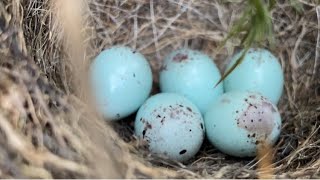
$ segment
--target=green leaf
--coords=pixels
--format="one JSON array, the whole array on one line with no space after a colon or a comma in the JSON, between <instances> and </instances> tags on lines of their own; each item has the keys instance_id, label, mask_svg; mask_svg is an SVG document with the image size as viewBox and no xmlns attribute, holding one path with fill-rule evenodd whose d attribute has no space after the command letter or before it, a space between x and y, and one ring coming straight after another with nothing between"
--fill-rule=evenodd
<instances>
[{"instance_id":1,"label":"green leaf","mask_svg":"<svg viewBox=\"0 0 320 180\"><path fill-rule=\"evenodd\" d=\"M227 70L227 71L220 79L216 84L215 87L219 85L234 69L242 63L246 54L249 49L248 47L247 49L244 50L246 51L243 51L240 57L236 60L235 64L232 65L230 69Z\"/></svg>"},{"instance_id":2,"label":"green leaf","mask_svg":"<svg viewBox=\"0 0 320 180\"><path fill-rule=\"evenodd\" d=\"M266 41L268 41L271 47L275 46L274 45L274 41L272 21L269 11L275 6L276 0L270 0L266 4L264 0L247 0L247 5L241 17L233 26L225 39L218 48L221 49L226 43L230 39L244 32L245 33L241 41L241 46L243 46L245 50L241 56L236 62L221 78L215 86L216 86L224 80L242 61L244 57L246 52L254 45L259 45Z\"/></svg>"}]
</instances>

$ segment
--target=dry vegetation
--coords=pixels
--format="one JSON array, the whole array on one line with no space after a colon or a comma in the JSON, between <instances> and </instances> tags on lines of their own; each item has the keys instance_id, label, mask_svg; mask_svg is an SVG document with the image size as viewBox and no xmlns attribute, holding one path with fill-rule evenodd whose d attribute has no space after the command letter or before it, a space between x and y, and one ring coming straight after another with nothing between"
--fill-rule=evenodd
<instances>
[{"instance_id":1,"label":"dry vegetation","mask_svg":"<svg viewBox=\"0 0 320 180\"><path fill-rule=\"evenodd\" d=\"M95 55L103 49L116 44L128 45L144 54L148 59L153 69L154 79L154 94L158 91L157 85L158 79L157 75L164 56L175 48L186 47L200 50L211 56L222 71L230 57L240 48L241 33L228 41L222 49L218 51L219 46L244 8L244 3L239 1L185 0L67 0L33 0L3 0L0 4L0 160L0 177L29 178L85 178L89 177L152 178L247 178L270 177L271 172L275 178L320 178L320 68L320 52L319 48L320 34L320 8L315 0L279 0L271 12L276 46L270 50L280 59L285 75L285 91L279 106L283 121L282 133L280 139L271 151L261 153L258 159L240 159L224 155L205 142L197 156L185 164L173 162L163 157L151 156L137 141L132 133L132 124L134 116L128 117L125 121L107 124L97 115L89 104L86 87L83 82L87 66ZM264 47L269 48L268 43L263 43Z\"/></svg>"}]
</instances>

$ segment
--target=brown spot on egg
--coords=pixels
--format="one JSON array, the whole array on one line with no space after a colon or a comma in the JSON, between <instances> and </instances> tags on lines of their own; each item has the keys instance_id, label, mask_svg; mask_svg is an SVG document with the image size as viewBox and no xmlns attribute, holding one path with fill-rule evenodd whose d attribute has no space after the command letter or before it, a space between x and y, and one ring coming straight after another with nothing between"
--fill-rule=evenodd
<instances>
[{"instance_id":1,"label":"brown spot on egg","mask_svg":"<svg viewBox=\"0 0 320 180\"><path fill-rule=\"evenodd\" d=\"M142 133L143 137L144 138L145 138L146 130L145 128Z\"/></svg>"},{"instance_id":2,"label":"brown spot on egg","mask_svg":"<svg viewBox=\"0 0 320 180\"><path fill-rule=\"evenodd\" d=\"M192 109L190 107L186 107L189 112L192 112Z\"/></svg>"},{"instance_id":3,"label":"brown spot on egg","mask_svg":"<svg viewBox=\"0 0 320 180\"><path fill-rule=\"evenodd\" d=\"M254 138L265 138L269 135L270 135L274 127L274 117L273 115L275 110L271 103L265 102L261 103L263 104L255 104L252 106L248 106L248 108L244 111L240 117L243 121L237 121L238 128L239 127L245 129L250 135L247 137Z\"/></svg>"},{"instance_id":4,"label":"brown spot on egg","mask_svg":"<svg viewBox=\"0 0 320 180\"><path fill-rule=\"evenodd\" d=\"M185 149L179 152L180 156L181 155L186 153L188 151Z\"/></svg>"},{"instance_id":5,"label":"brown spot on egg","mask_svg":"<svg viewBox=\"0 0 320 180\"><path fill-rule=\"evenodd\" d=\"M164 116L161 121L160 121L163 126L165 119L165 118Z\"/></svg>"},{"instance_id":6,"label":"brown spot on egg","mask_svg":"<svg viewBox=\"0 0 320 180\"><path fill-rule=\"evenodd\" d=\"M142 118L139 120L143 123L145 123L146 122L144 118Z\"/></svg>"},{"instance_id":7,"label":"brown spot on egg","mask_svg":"<svg viewBox=\"0 0 320 180\"><path fill-rule=\"evenodd\" d=\"M145 128L148 129L152 129L152 125L148 122L146 122L146 124Z\"/></svg>"},{"instance_id":8,"label":"brown spot on egg","mask_svg":"<svg viewBox=\"0 0 320 180\"><path fill-rule=\"evenodd\" d=\"M142 122L146 124L145 125L143 132L142 133L144 139L146 134L146 133L148 129L152 129L152 125L148 122L143 119Z\"/></svg>"},{"instance_id":9,"label":"brown spot on egg","mask_svg":"<svg viewBox=\"0 0 320 180\"><path fill-rule=\"evenodd\" d=\"M184 61L188 59L188 55L180 53L176 54L173 58L174 63L175 62L179 62L179 63Z\"/></svg>"},{"instance_id":10,"label":"brown spot on egg","mask_svg":"<svg viewBox=\"0 0 320 180\"><path fill-rule=\"evenodd\" d=\"M159 70L162 71L166 71L167 69L167 65L165 64L163 64L160 68Z\"/></svg>"}]
</instances>

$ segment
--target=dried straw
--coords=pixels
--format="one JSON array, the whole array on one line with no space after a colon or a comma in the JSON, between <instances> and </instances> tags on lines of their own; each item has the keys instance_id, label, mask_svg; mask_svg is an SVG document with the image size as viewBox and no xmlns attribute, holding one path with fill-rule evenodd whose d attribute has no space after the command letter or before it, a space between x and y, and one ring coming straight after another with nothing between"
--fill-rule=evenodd
<instances>
[{"instance_id":1,"label":"dried straw","mask_svg":"<svg viewBox=\"0 0 320 180\"><path fill-rule=\"evenodd\" d=\"M319 119L320 115L319 46L319 8L316 1L290 0L278 1L271 13L275 38L275 48L271 51L280 59L285 75L285 91L279 105L283 122L280 139L269 152L262 151L256 159L241 159L228 156L220 152L205 141L199 153L187 163L174 162L162 157L153 156L136 140L132 130L134 115L123 121L112 123L105 123L95 112L90 103L85 84L79 84L79 80L86 76L87 68L91 61L102 49L118 44L127 45L139 51L147 57L152 67L154 76L154 93L157 92L158 75L164 56L173 50L182 47L188 47L200 50L211 56L222 71L225 67L231 56L240 49L239 45L242 34L228 41L222 49L218 51L219 46L244 8L244 4L239 1L187 1L183 0L149 1L142 0L122 1L115 0L59 1L40 0L34 1L5 0L0 6L0 20L4 19L4 24L0 23L1 60L0 81L0 96L0 160L1 177L39 177L43 178L106 177L137 178L312 178L320 178L320 162ZM36 75L32 76L30 69L35 71ZM261 45L267 48L269 44L265 43ZM58 107L56 102L63 104ZM27 109L24 102L28 104Z\"/></svg>"}]
</instances>

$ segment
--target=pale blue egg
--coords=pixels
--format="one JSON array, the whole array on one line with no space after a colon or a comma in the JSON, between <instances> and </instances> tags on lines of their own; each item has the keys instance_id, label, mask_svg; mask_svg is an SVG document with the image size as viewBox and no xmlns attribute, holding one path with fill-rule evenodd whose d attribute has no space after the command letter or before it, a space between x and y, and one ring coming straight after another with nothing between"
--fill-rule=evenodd
<instances>
[{"instance_id":1,"label":"pale blue egg","mask_svg":"<svg viewBox=\"0 0 320 180\"><path fill-rule=\"evenodd\" d=\"M148 146L151 153L160 155L164 155L171 159L179 161L186 161L193 157L199 150L203 142L205 131L204 122L201 114L197 107L190 101L181 95L173 93L159 93L149 98L140 108L136 116L134 129L135 128L135 135L141 140L147 143Z\"/></svg>"},{"instance_id":2,"label":"pale blue egg","mask_svg":"<svg viewBox=\"0 0 320 180\"><path fill-rule=\"evenodd\" d=\"M230 74L227 77L224 81L224 86L225 92L236 90L245 90L256 91L260 93L271 100L275 104L277 104L283 92L284 84L284 77L282 69L280 64L278 60L272 53L265 49L251 48L247 53L244 58L243 62ZM227 68L227 70L232 66L241 55L242 51L234 56L231 61Z\"/></svg>"},{"instance_id":3,"label":"pale blue egg","mask_svg":"<svg viewBox=\"0 0 320 180\"><path fill-rule=\"evenodd\" d=\"M163 65L160 72L160 81L159 81L161 92L170 92L177 93L183 95L192 101L200 110L203 115L205 113L210 103L214 102L223 92L223 83L220 83L216 88L215 86L221 77L220 71L219 70L212 59L205 54L199 51L188 49L180 49L170 53L164 60Z\"/></svg>"},{"instance_id":4,"label":"pale blue egg","mask_svg":"<svg viewBox=\"0 0 320 180\"><path fill-rule=\"evenodd\" d=\"M134 51L128 47L120 46L115 46L101 52L94 60L91 66L90 72L91 88L98 109L107 120L118 120L128 116L138 110L138 109L149 96L152 86L152 74L150 65L143 55L138 52Z\"/></svg>"},{"instance_id":5,"label":"pale blue egg","mask_svg":"<svg viewBox=\"0 0 320 180\"><path fill-rule=\"evenodd\" d=\"M225 153L233 156L242 157L251 157L256 155L256 149L258 144L263 141L272 145L278 140L280 134L282 122L280 114L276 106L266 98L259 93L255 92L241 91L232 91L224 94L211 106L205 115L205 122L206 134L209 140L216 148Z\"/></svg>"}]
</instances>

